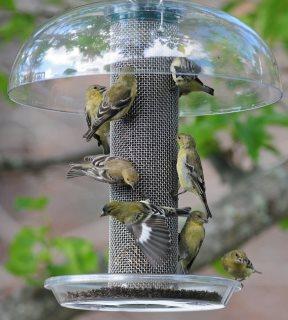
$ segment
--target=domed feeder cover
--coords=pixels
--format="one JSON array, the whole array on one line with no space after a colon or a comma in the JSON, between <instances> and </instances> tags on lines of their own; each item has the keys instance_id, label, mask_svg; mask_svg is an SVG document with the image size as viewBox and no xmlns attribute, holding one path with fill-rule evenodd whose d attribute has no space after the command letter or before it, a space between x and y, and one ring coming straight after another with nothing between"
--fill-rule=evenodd
<instances>
[{"instance_id":1,"label":"domed feeder cover","mask_svg":"<svg viewBox=\"0 0 288 320\"><path fill-rule=\"evenodd\" d=\"M180 56L189 58L201 67L200 78L204 83L215 89L215 96L211 97L204 94L196 94L197 99L182 97L180 115L198 115L233 112L252 109L275 103L281 98L282 92L275 58L267 46L256 33L240 21L224 12L194 4L190 1L154 1L114 0L112 1L101 1L74 9L51 20L40 28L21 49L14 64L10 80L9 95L12 100L24 105L75 113L83 113L83 94L89 83L110 84L111 64L135 58L133 50L129 53L119 50L110 40L122 30L110 29L117 20L130 19L146 20L162 19L163 25L153 34L149 34L150 41L145 37L138 39L138 29L131 30L128 40L138 45L143 40L142 54L144 58L173 57ZM152 69L136 70L141 74L167 74L168 70L161 65L154 65ZM171 34L172 24L177 25L177 34ZM127 39L122 38L123 46Z\"/></svg>"}]
</instances>

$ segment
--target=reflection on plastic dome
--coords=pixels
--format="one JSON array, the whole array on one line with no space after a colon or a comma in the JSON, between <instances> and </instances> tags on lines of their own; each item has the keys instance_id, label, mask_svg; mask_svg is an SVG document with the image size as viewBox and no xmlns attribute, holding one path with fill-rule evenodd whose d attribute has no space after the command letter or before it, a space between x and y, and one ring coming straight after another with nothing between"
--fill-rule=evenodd
<instances>
[{"instance_id":1,"label":"reflection on plastic dome","mask_svg":"<svg viewBox=\"0 0 288 320\"><path fill-rule=\"evenodd\" d=\"M182 114L195 115L230 112L251 109L273 103L280 99L282 94L277 65L271 52L256 33L238 20L222 12L194 4L189 1L143 1L113 0L108 3L103 1L74 9L59 17L52 19L37 32L33 36L19 52L11 74L9 94L12 100L25 105L77 113L82 112L85 89L92 84L97 83L108 86L110 81L111 67L114 63L131 62L141 59L150 59L169 58L180 56L187 57L201 68L199 79L215 89L215 98L202 94L196 94L201 96L201 105L193 106L189 97L181 97ZM136 69L136 73L170 74L170 69L159 63L159 67ZM131 20L136 27L131 28Z\"/></svg>"}]
</instances>

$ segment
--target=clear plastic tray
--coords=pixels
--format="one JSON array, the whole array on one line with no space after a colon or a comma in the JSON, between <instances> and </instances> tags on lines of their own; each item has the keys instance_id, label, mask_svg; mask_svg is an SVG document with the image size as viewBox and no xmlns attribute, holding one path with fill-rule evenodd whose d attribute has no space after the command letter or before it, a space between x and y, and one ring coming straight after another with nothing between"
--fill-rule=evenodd
<instances>
[{"instance_id":1,"label":"clear plastic tray","mask_svg":"<svg viewBox=\"0 0 288 320\"><path fill-rule=\"evenodd\" d=\"M236 281L224 278L207 276L181 275L171 275L100 274L96 275L65 276L49 278L45 283L45 288L53 291L54 295L61 306L69 308L89 310L138 312L151 312L194 311L211 310L224 308L228 303L233 293L241 290L241 284Z\"/></svg>"}]
</instances>

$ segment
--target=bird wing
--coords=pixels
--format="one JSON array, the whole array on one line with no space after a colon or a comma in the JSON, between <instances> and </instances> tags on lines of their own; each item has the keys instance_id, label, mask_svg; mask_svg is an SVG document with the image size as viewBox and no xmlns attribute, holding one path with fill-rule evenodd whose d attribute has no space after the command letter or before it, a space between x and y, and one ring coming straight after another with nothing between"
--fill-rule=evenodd
<instances>
[{"instance_id":1,"label":"bird wing","mask_svg":"<svg viewBox=\"0 0 288 320\"><path fill-rule=\"evenodd\" d=\"M131 88L126 88L128 89L123 92L121 92L121 95L117 94L113 97L113 101L111 101L109 94L111 92L107 91L105 94L102 102L98 110L97 115L97 122L102 124L116 115L131 103L132 99L131 92Z\"/></svg>"},{"instance_id":2,"label":"bird wing","mask_svg":"<svg viewBox=\"0 0 288 320\"><path fill-rule=\"evenodd\" d=\"M245 257L243 260L243 262L247 268L254 270L254 267L252 263L248 258L249 257Z\"/></svg>"},{"instance_id":3,"label":"bird wing","mask_svg":"<svg viewBox=\"0 0 288 320\"><path fill-rule=\"evenodd\" d=\"M106 168L106 164L108 161L115 160L121 160L121 158L115 156L103 155L91 155L84 157L84 161L87 162L91 162L95 168L100 168L102 169Z\"/></svg>"},{"instance_id":4,"label":"bird wing","mask_svg":"<svg viewBox=\"0 0 288 320\"><path fill-rule=\"evenodd\" d=\"M180 208L176 209L176 212L177 216L187 217L191 212L191 207L183 207L185 208Z\"/></svg>"},{"instance_id":5,"label":"bird wing","mask_svg":"<svg viewBox=\"0 0 288 320\"><path fill-rule=\"evenodd\" d=\"M105 155L91 155L84 158L84 161L92 164L92 167L90 168L86 171L86 175L91 177L99 181L108 183L112 184L116 182L109 176L108 171L106 165L107 161L118 159L118 157L109 156Z\"/></svg>"},{"instance_id":6,"label":"bird wing","mask_svg":"<svg viewBox=\"0 0 288 320\"><path fill-rule=\"evenodd\" d=\"M166 257L168 253L171 248L171 235L164 217L154 215L150 215L141 222L128 225L128 228L135 237L137 243L151 264L154 266L161 263L164 257Z\"/></svg>"},{"instance_id":7,"label":"bird wing","mask_svg":"<svg viewBox=\"0 0 288 320\"><path fill-rule=\"evenodd\" d=\"M91 118L89 114L86 110L86 108L85 108L86 122L89 129L90 129L91 125Z\"/></svg>"},{"instance_id":8,"label":"bird wing","mask_svg":"<svg viewBox=\"0 0 288 320\"><path fill-rule=\"evenodd\" d=\"M202 245L203 241L203 238L199 243L199 245L196 251L195 252L194 256L192 257L191 258L191 259L187 266L187 270L190 270L193 264L193 263L197 256Z\"/></svg>"},{"instance_id":9,"label":"bird wing","mask_svg":"<svg viewBox=\"0 0 288 320\"><path fill-rule=\"evenodd\" d=\"M195 159L188 155L186 159L186 161L185 165L188 170L189 174L195 185L200 195L205 195L206 188L204 178L203 171L200 158L198 154L196 154L192 157L195 157Z\"/></svg>"}]
</instances>

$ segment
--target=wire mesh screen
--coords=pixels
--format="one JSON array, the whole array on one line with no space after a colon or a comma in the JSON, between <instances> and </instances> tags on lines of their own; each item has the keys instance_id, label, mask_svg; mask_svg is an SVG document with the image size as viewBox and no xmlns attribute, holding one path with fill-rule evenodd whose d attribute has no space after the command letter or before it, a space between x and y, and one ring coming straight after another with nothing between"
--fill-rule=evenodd
<instances>
[{"instance_id":1,"label":"wire mesh screen","mask_svg":"<svg viewBox=\"0 0 288 320\"><path fill-rule=\"evenodd\" d=\"M121 120L113 122L111 128L111 154L128 159L134 164L140 174L140 181L135 189L123 186L111 186L110 196L112 200L130 201L150 199L153 204L177 207L177 201L173 195L178 191L178 183L176 170L177 150L176 140L178 125L178 93L171 75L156 74L149 74L149 70L170 70L171 59L166 57L154 58L144 58L147 54L147 48L152 48L161 36L160 22L154 21L123 20L114 24L111 29L111 46L126 56L128 60L112 65L113 75L111 79L112 84L117 78L117 73L125 66L134 66L137 79L137 97L128 115ZM109 273L156 273L160 274L175 273L178 255L177 234L177 217L170 217L168 223L172 238L172 249L163 262L153 267L146 258L125 226L113 219L110 219L109 237ZM177 26L168 23L164 27L165 33L161 35L172 42L177 35Z\"/></svg>"}]
</instances>

